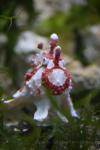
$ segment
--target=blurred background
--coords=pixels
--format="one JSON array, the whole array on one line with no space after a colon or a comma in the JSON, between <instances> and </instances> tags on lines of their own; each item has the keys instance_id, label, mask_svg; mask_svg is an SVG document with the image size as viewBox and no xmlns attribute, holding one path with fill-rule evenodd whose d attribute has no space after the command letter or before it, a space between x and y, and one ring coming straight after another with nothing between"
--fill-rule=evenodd
<instances>
[{"instance_id":1,"label":"blurred background","mask_svg":"<svg viewBox=\"0 0 100 150\"><path fill-rule=\"evenodd\" d=\"M100 79L100 16L100 0L30 0L26 1L22 0L0 0L0 98L6 99L11 98L13 93L20 88L23 83L24 79L24 75L26 71L30 68L30 62L33 55L38 52L37 45L40 41L44 43L44 49L48 48L48 44L49 38L51 33L57 33L59 37L59 42L58 44L62 47L62 51L64 58L66 66L72 74L73 78L73 87L72 94L73 102L76 108L80 108L80 114L82 111L83 119L85 115L85 120L83 125L89 125L89 132L91 138L96 137L93 140L94 144L83 144L85 149L92 148L100 147L100 142L95 144L95 142L100 140L100 130L98 127L98 122L100 114ZM69 149L73 150L76 145L69 143ZM79 125L77 129L73 125L73 133L77 133ZM39 128L39 134L37 130L37 136L41 137ZM92 123L93 117L96 124ZM86 129L83 134L87 137L86 133ZM60 131L56 126L57 131L55 133ZM56 146L54 149L60 150ZM44 134L44 140L47 135ZM76 121L72 124L76 125ZM9 135L9 133L5 131L6 134ZM8 145L5 149L9 147L9 141ZM63 130L61 134L64 134ZM69 137L71 134L69 132ZM10 142L10 147L12 144ZM95 121L97 118L97 122ZM80 125L80 123L77 124ZM96 134L99 133L99 135Z\"/></svg>"}]
</instances>

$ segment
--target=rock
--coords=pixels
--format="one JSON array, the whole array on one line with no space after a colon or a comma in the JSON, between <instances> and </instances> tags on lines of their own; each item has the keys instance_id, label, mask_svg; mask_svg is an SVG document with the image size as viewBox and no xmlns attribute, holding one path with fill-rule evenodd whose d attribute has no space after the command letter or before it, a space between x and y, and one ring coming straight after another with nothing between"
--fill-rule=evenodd
<instances>
[{"instance_id":1,"label":"rock","mask_svg":"<svg viewBox=\"0 0 100 150\"><path fill-rule=\"evenodd\" d=\"M15 9L14 14L15 18L16 16L15 22L16 26L21 29L25 28L26 26L27 28L29 16L27 11L26 10L23 6L19 6Z\"/></svg>"},{"instance_id":2,"label":"rock","mask_svg":"<svg viewBox=\"0 0 100 150\"><path fill-rule=\"evenodd\" d=\"M84 0L76 0L72 1L66 0L52 0L54 1L50 0L40 0L42 1L38 0L34 0L35 8L40 14L39 17L40 21L41 20L45 19L53 15L55 12L60 11L67 13L66 12L68 11L72 4L77 4L80 5L78 4L82 5L86 4L86 1Z\"/></svg>"},{"instance_id":3,"label":"rock","mask_svg":"<svg viewBox=\"0 0 100 150\"><path fill-rule=\"evenodd\" d=\"M66 66L72 63L73 59L67 55L63 55L64 61L64 63Z\"/></svg>"},{"instance_id":4,"label":"rock","mask_svg":"<svg viewBox=\"0 0 100 150\"><path fill-rule=\"evenodd\" d=\"M36 53L37 48L37 44L41 42L45 45L46 48L48 44L47 41L49 41L45 38L36 34L31 31L26 31L24 32L23 32L19 35L17 43L15 47L15 50L16 54L21 54L19 55L24 54L30 54L34 52L35 51Z\"/></svg>"},{"instance_id":5,"label":"rock","mask_svg":"<svg viewBox=\"0 0 100 150\"><path fill-rule=\"evenodd\" d=\"M87 90L100 89L100 70L99 66L98 66L95 65L91 66L84 68L76 66L77 67L71 68L70 69L71 73L72 73L73 78L73 82L74 88L73 86L73 91L78 91L76 92Z\"/></svg>"},{"instance_id":6,"label":"rock","mask_svg":"<svg viewBox=\"0 0 100 150\"><path fill-rule=\"evenodd\" d=\"M89 27L86 29L84 34L85 46L86 47L84 51L84 55L86 59L89 63L93 63L97 62L95 63L100 64L100 25L96 25L98 26L93 26Z\"/></svg>"},{"instance_id":7,"label":"rock","mask_svg":"<svg viewBox=\"0 0 100 150\"><path fill-rule=\"evenodd\" d=\"M5 34L1 33L0 34L0 48L5 45L7 44L8 40L7 36Z\"/></svg>"}]
</instances>

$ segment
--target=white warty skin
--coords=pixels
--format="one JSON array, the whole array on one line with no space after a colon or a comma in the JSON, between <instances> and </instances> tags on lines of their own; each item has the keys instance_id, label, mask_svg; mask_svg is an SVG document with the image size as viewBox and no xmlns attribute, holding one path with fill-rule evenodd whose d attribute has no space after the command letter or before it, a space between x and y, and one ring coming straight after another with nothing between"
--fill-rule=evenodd
<instances>
[{"instance_id":1,"label":"white warty skin","mask_svg":"<svg viewBox=\"0 0 100 150\"><path fill-rule=\"evenodd\" d=\"M57 34L56 33L52 33L54 34L51 34L50 39L54 40L58 40L59 39Z\"/></svg>"}]
</instances>

